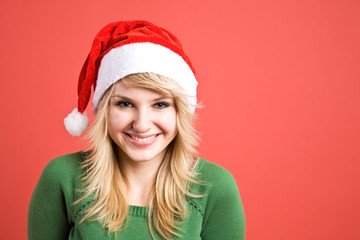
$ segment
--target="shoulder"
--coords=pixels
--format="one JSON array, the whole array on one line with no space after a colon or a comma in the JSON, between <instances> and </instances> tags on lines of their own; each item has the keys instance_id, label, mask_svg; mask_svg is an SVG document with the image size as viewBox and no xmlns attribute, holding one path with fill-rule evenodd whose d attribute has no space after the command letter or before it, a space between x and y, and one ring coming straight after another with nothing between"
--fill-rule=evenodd
<instances>
[{"instance_id":1,"label":"shoulder","mask_svg":"<svg viewBox=\"0 0 360 240\"><path fill-rule=\"evenodd\" d=\"M58 157L50 161L43 170L34 190L30 201L28 215L29 239L39 239L39 236L46 236L43 234L55 235L59 237L62 236L65 238L70 230L70 223L72 223L76 212L77 206L74 206L74 201L78 199L78 190L81 189L81 163L84 157L82 152L78 152Z\"/></svg>"},{"instance_id":2,"label":"shoulder","mask_svg":"<svg viewBox=\"0 0 360 240\"><path fill-rule=\"evenodd\" d=\"M226 169L214 163L208 161L204 159L200 159L198 163L197 170L198 174L197 179L202 182L197 185L201 197L191 199L191 204L201 210L203 219L202 224L202 231L201 235L203 239L244 239L245 229L245 218L244 211L237 184L232 174Z\"/></svg>"},{"instance_id":3,"label":"shoulder","mask_svg":"<svg viewBox=\"0 0 360 240\"><path fill-rule=\"evenodd\" d=\"M79 152L77 152L64 155L57 157L53 159L46 165L45 169L54 170L60 170L58 171L65 170L73 170L79 167L84 158L85 153L81 151Z\"/></svg>"},{"instance_id":4,"label":"shoulder","mask_svg":"<svg viewBox=\"0 0 360 240\"><path fill-rule=\"evenodd\" d=\"M236 185L236 182L233 176L228 170L221 166L215 163L208 161L205 159L199 159L197 170L199 174L199 179L204 182L211 186L228 185Z\"/></svg>"},{"instance_id":5,"label":"shoulder","mask_svg":"<svg viewBox=\"0 0 360 240\"><path fill-rule=\"evenodd\" d=\"M47 164L42 173L40 179L41 180L54 183L62 183L72 181L78 178L81 173L81 164L84 158L84 152L77 152L75 153L68 154L61 156L57 157L52 160Z\"/></svg>"},{"instance_id":6,"label":"shoulder","mask_svg":"<svg viewBox=\"0 0 360 240\"><path fill-rule=\"evenodd\" d=\"M65 155L55 158L48 163L42 172L40 177L35 188L32 196L33 202L47 204L51 202L62 206L66 206L70 209L74 201L78 199L79 195L79 191L78 190L82 189L82 182L81 180L83 171L81 167L81 164L84 158L84 152L78 152L74 153Z\"/></svg>"},{"instance_id":7,"label":"shoulder","mask_svg":"<svg viewBox=\"0 0 360 240\"><path fill-rule=\"evenodd\" d=\"M239 201L240 197L236 181L231 173L226 169L217 164L211 162L204 159L199 159L197 166L196 172L197 172L196 178L199 182L198 184L192 185L192 189L195 193L199 194L204 197L198 198L192 198L192 201L197 203L201 209L207 209L210 203L225 203L232 200Z\"/></svg>"}]
</instances>

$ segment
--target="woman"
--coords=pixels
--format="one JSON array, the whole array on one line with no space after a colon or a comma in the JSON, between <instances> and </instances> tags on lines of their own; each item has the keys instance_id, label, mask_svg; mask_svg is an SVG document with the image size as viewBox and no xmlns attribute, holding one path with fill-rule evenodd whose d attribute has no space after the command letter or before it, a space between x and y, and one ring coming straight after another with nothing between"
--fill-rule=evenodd
<instances>
[{"instance_id":1,"label":"woman","mask_svg":"<svg viewBox=\"0 0 360 240\"><path fill-rule=\"evenodd\" d=\"M87 129L89 121L85 115L85 110L89 100L92 86L94 86L93 107L97 117L88 135L91 145L87 151L62 156L51 161L44 170L31 198L28 216L28 239L192 239L244 239L245 225L243 209L235 180L229 172L217 165L197 157L194 147L196 146L196 135L192 125L193 114L196 106L196 92L197 82L190 62L177 38L166 30L145 21L123 21L109 24L98 33L80 74L78 88L79 99L78 106L65 120L66 129L73 135L80 135Z\"/></svg>"}]
</instances>

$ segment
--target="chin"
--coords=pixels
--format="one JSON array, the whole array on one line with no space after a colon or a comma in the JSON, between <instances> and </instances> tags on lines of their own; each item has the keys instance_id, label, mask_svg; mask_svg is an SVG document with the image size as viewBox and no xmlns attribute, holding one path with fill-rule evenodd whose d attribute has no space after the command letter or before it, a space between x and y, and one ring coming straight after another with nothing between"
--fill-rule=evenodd
<instances>
[{"instance_id":1,"label":"chin","mask_svg":"<svg viewBox=\"0 0 360 240\"><path fill-rule=\"evenodd\" d=\"M153 152L153 150L148 152L130 151L121 151L127 156L129 160L136 162L147 162L154 161L161 162L163 159L165 155L166 150L161 151L156 153Z\"/></svg>"}]
</instances>

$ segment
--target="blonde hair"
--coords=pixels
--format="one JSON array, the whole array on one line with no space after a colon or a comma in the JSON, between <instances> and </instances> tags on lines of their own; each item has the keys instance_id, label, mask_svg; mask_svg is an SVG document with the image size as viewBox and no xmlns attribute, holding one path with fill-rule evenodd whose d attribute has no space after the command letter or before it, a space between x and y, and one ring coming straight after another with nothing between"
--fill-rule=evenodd
<instances>
[{"instance_id":1,"label":"blonde hair","mask_svg":"<svg viewBox=\"0 0 360 240\"><path fill-rule=\"evenodd\" d=\"M166 154L160 167L153 185L154 189L150 202L148 218L148 226L151 234L154 239L152 227L165 239L170 239L174 236L181 236L179 224L187 215L187 204L186 197L200 197L202 196L192 193L189 187L190 183L201 184L196 179L195 167L198 160L195 148L197 144L197 135L192 125L193 117L187 99L179 85L170 79L153 73L139 73L127 76L120 80L120 84L126 87L136 87L145 88L167 96L173 97L177 113L177 135L167 148ZM110 99L113 93L114 83L104 95L99 104L95 121L87 137L91 143L87 157L82 166L86 171L82 179L85 184L83 191L83 197L76 201L75 205L93 193L95 197L95 202L86 212L81 222L91 217L98 221L110 232L116 232L125 228L127 223L128 206L124 190L125 178L119 166L119 160L116 151L117 147L108 133L107 124Z\"/></svg>"}]
</instances>

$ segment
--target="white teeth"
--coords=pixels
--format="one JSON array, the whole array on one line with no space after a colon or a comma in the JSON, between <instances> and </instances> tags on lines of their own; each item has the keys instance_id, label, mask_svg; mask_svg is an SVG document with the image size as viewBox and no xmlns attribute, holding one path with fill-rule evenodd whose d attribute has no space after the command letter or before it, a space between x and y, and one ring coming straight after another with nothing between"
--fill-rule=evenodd
<instances>
[{"instance_id":1,"label":"white teeth","mask_svg":"<svg viewBox=\"0 0 360 240\"><path fill-rule=\"evenodd\" d=\"M144 142L149 141L155 138L157 136L155 135L154 135L150 137L144 138L140 138L130 135L132 139L133 139L140 142Z\"/></svg>"}]
</instances>

